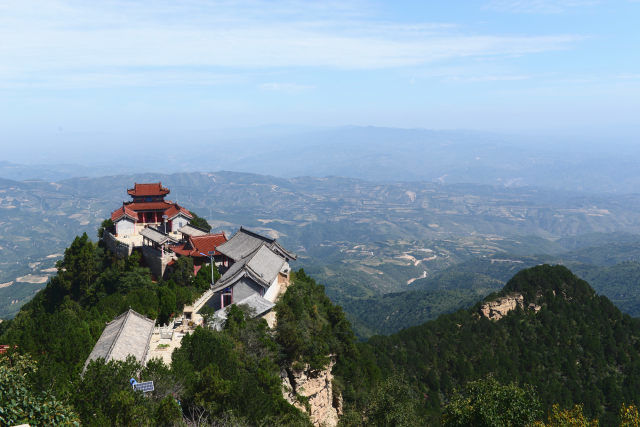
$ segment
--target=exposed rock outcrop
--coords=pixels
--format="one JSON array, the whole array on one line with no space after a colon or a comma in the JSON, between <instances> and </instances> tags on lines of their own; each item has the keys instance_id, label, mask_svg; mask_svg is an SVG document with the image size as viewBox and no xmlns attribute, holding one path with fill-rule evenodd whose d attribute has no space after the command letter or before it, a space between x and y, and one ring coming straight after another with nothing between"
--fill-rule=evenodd
<instances>
[{"instance_id":1,"label":"exposed rock outcrop","mask_svg":"<svg viewBox=\"0 0 640 427\"><path fill-rule=\"evenodd\" d=\"M482 315L491 320L498 320L505 316L509 312L516 309L518 307L524 308L524 298L522 294L518 293L513 293L495 300L484 303L480 308ZM527 308L537 313L542 307L533 303L529 303Z\"/></svg>"},{"instance_id":2,"label":"exposed rock outcrop","mask_svg":"<svg viewBox=\"0 0 640 427\"><path fill-rule=\"evenodd\" d=\"M311 370L307 364L302 370L295 370L290 367L282 371L283 391L284 396L287 401L308 414L314 426L320 426L333 427L337 425L339 418L342 413L342 400L341 396L334 397L332 382L333 376L331 372L336 361L332 358L328 366L324 369L319 371Z\"/></svg>"},{"instance_id":3,"label":"exposed rock outcrop","mask_svg":"<svg viewBox=\"0 0 640 427\"><path fill-rule=\"evenodd\" d=\"M524 298L522 294L512 294L495 300L487 302L481 306L480 310L484 316L491 320L498 320L505 316L509 312L519 307L523 307L524 302Z\"/></svg>"}]
</instances>

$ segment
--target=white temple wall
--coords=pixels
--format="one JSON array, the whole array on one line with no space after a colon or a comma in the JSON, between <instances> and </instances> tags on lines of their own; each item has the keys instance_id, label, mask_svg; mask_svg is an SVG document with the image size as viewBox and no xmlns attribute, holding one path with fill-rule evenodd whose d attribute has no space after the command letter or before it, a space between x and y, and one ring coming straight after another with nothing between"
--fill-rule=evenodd
<instances>
[{"instance_id":1,"label":"white temple wall","mask_svg":"<svg viewBox=\"0 0 640 427\"><path fill-rule=\"evenodd\" d=\"M116 235L123 237L129 236L135 234L135 225L133 221L127 217L123 217L115 223Z\"/></svg>"},{"instance_id":2,"label":"white temple wall","mask_svg":"<svg viewBox=\"0 0 640 427\"><path fill-rule=\"evenodd\" d=\"M280 285L278 281L277 275L273 282L270 286L265 293L263 297L269 301L274 303L279 294L280 289Z\"/></svg>"},{"instance_id":3,"label":"white temple wall","mask_svg":"<svg viewBox=\"0 0 640 427\"><path fill-rule=\"evenodd\" d=\"M172 230L170 231L174 232L178 230L184 226L188 224L188 222L189 222L187 218L182 216L178 216L172 220Z\"/></svg>"}]
</instances>

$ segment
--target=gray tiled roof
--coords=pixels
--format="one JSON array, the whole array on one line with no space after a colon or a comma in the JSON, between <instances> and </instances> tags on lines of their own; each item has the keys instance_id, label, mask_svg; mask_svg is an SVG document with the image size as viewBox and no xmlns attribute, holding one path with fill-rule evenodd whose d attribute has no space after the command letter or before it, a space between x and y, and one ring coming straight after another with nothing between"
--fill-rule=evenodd
<instances>
[{"instance_id":1,"label":"gray tiled roof","mask_svg":"<svg viewBox=\"0 0 640 427\"><path fill-rule=\"evenodd\" d=\"M83 372L91 360L102 358L107 362L111 360L125 360L128 355L133 355L140 363L144 364L155 322L154 320L149 319L133 310L129 309L107 324L105 328L86 361L84 365Z\"/></svg>"},{"instance_id":2,"label":"gray tiled roof","mask_svg":"<svg viewBox=\"0 0 640 427\"><path fill-rule=\"evenodd\" d=\"M249 307L253 316L256 317L261 315L267 312L272 309L276 304L270 301L269 301L257 294L253 294L248 297L242 300L235 303L237 305L245 305Z\"/></svg>"},{"instance_id":3,"label":"gray tiled roof","mask_svg":"<svg viewBox=\"0 0 640 427\"><path fill-rule=\"evenodd\" d=\"M218 291L217 290L227 286L233 282L235 277L242 277L241 274L244 268L246 263L246 258L245 260L241 260L231 265L215 284L214 291Z\"/></svg>"},{"instance_id":4,"label":"gray tiled roof","mask_svg":"<svg viewBox=\"0 0 640 427\"><path fill-rule=\"evenodd\" d=\"M251 270L263 279L266 283L271 284L274 280L285 263L285 260L271 249L263 245L255 253L246 264Z\"/></svg>"},{"instance_id":5,"label":"gray tiled roof","mask_svg":"<svg viewBox=\"0 0 640 427\"><path fill-rule=\"evenodd\" d=\"M161 245L168 241L174 241L169 236L155 229L150 227L146 227L139 233L144 237L156 243Z\"/></svg>"},{"instance_id":6,"label":"gray tiled roof","mask_svg":"<svg viewBox=\"0 0 640 427\"><path fill-rule=\"evenodd\" d=\"M286 260L265 244L261 244L254 252L243 258L235 262L216 283L214 291L224 288L233 284L242 277L248 276L264 287L268 288L275 279L286 261Z\"/></svg>"},{"instance_id":7,"label":"gray tiled roof","mask_svg":"<svg viewBox=\"0 0 640 427\"><path fill-rule=\"evenodd\" d=\"M276 304L270 301L269 301L257 294L253 294L233 304L240 306L243 305L247 306L250 310L252 318L257 317L267 312L272 309ZM219 310L214 314L220 319L227 319L227 312L230 306L225 307L225 308Z\"/></svg>"},{"instance_id":8,"label":"gray tiled roof","mask_svg":"<svg viewBox=\"0 0 640 427\"><path fill-rule=\"evenodd\" d=\"M234 304L235 305L243 305L249 308L251 319L267 313L275 306L275 303L269 301L257 294L252 294L252 295ZM226 321L228 312L231 306L228 306L215 312L215 314L209 322L209 326L218 331L222 330Z\"/></svg>"},{"instance_id":9,"label":"gray tiled roof","mask_svg":"<svg viewBox=\"0 0 640 427\"><path fill-rule=\"evenodd\" d=\"M187 224L178 230L179 232L192 237L197 236L201 236L209 234L205 231L191 225Z\"/></svg>"},{"instance_id":10,"label":"gray tiled roof","mask_svg":"<svg viewBox=\"0 0 640 427\"><path fill-rule=\"evenodd\" d=\"M248 233L242 228L232 236L228 241L223 244L218 246L217 250L224 255L236 261L246 257L256 250L260 245L266 242L268 243L272 243L274 239L261 238L252 233Z\"/></svg>"},{"instance_id":11,"label":"gray tiled roof","mask_svg":"<svg viewBox=\"0 0 640 427\"><path fill-rule=\"evenodd\" d=\"M283 258L292 259L296 259L296 255L287 251L274 239L266 237L242 227L226 242L216 248L219 252L235 261L237 261L248 256L255 251L262 245L265 244L275 251L280 253Z\"/></svg>"}]
</instances>

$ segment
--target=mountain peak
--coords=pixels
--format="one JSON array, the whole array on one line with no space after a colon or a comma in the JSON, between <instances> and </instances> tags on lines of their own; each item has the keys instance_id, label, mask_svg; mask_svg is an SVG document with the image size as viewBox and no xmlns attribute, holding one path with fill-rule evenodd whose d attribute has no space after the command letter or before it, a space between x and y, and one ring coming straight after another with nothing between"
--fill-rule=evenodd
<instances>
[{"instance_id":1,"label":"mountain peak","mask_svg":"<svg viewBox=\"0 0 640 427\"><path fill-rule=\"evenodd\" d=\"M544 264L522 270L512 277L499 294L501 296L516 293L521 294L524 298L523 304L541 304L550 302L550 300L558 296L562 296L566 300L582 300L589 299L595 296L595 292L586 281L582 280L574 274L567 268L561 265L553 265Z\"/></svg>"},{"instance_id":2,"label":"mountain peak","mask_svg":"<svg viewBox=\"0 0 640 427\"><path fill-rule=\"evenodd\" d=\"M588 283L574 275L570 270L563 266L544 264L521 270L508 282L500 292L488 296L479 306L479 312L485 317L491 320L498 320L517 308L532 310L537 313L543 305L548 304L559 297L566 301L584 301L595 296L595 292Z\"/></svg>"}]
</instances>

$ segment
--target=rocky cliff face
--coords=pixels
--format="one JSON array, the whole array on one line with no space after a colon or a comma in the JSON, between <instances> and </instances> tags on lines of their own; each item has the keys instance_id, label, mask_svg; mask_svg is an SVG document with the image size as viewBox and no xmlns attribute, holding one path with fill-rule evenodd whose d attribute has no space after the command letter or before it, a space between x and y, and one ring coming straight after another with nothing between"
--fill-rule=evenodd
<instances>
[{"instance_id":1,"label":"rocky cliff face","mask_svg":"<svg viewBox=\"0 0 640 427\"><path fill-rule=\"evenodd\" d=\"M331 372L336 360L332 359L328 366L324 370L318 371L313 371L309 369L308 365L301 370L297 371L290 367L282 371L281 375L283 382L283 393L287 401L308 414L314 426L320 426L333 427L338 424L339 417L342 413L342 400L341 395L334 399L332 383L333 376Z\"/></svg>"}]
</instances>

